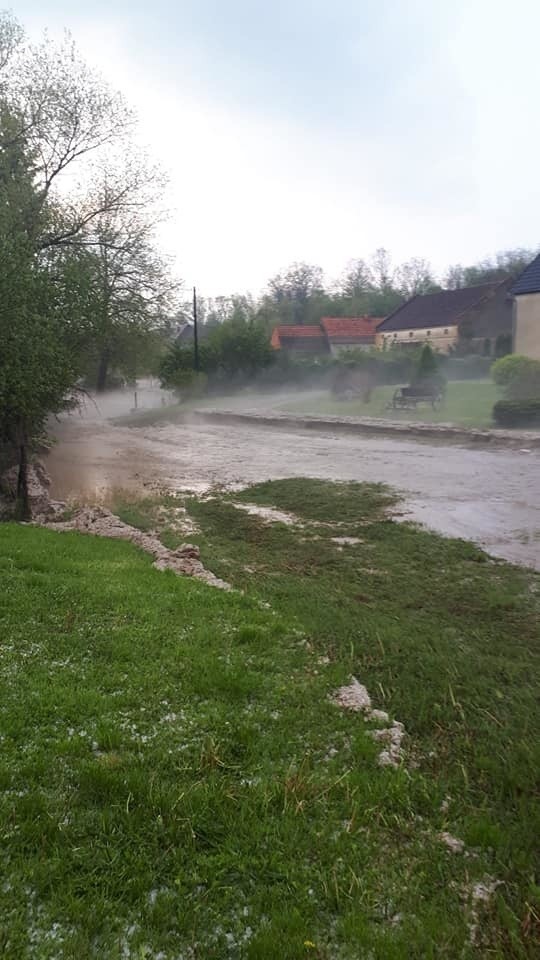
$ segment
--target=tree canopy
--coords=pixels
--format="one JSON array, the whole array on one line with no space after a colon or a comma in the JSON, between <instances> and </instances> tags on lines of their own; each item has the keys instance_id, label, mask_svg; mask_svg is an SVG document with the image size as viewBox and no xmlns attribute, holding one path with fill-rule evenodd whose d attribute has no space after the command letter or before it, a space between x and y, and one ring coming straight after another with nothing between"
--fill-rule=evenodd
<instances>
[{"instance_id":1,"label":"tree canopy","mask_svg":"<svg viewBox=\"0 0 540 960\"><path fill-rule=\"evenodd\" d=\"M28 44L20 26L9 14L0 14L0 343L0 462L18 459L21 513L27 510L25 491L27 448L42 430L48 415L62 409L92 354L103 377L97 386L104 386L108 363L113 359L133 364L134 349L144 350L143 337L152 333L163 312L170 311L175 291L166 266L155 251L153 234L162 182L157 172L127 146L134 119L120 96L113 92L81 60L71 42Z\"/></svg>"}]
</instances>

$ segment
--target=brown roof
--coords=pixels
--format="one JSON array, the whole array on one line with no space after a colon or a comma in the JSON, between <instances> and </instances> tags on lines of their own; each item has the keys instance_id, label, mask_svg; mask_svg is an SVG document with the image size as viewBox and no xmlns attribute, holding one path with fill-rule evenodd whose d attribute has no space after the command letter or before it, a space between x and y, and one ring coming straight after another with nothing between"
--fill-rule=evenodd
<instances>
[{"instance_id":1,"label":"brown roof","mask_svg":"<svg viewBox=\"0 0 540 960\"><path fill-rule=\"evenodd\" d=\"M502 280L454 290L448 290L430 294L415 296L400 307L380 324L378 332L387 332L434 327L442 327L457 324L463 314L493 294L501 284L508 281Z\"/></svg>"}]
</instances>

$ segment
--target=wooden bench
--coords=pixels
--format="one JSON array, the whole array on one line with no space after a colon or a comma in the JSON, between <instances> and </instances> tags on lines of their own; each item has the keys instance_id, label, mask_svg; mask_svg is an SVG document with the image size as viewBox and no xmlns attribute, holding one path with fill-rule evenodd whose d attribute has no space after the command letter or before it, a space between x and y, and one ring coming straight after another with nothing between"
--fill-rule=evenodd
<instances>
[{"instance_id":1,"label":"wooden bench","mask_svg":"<svg viewBox=\"0 0 540 960\"><path fill-rule=\"evenodd\" d=\"M432 409L438 408L442 401L442 394L439 388L431 384L420 385L397 388L394 393L391 403L387 405L393 409L416 409L419 404L424 403L431 405Z\"/></svg>"}]
</instances>

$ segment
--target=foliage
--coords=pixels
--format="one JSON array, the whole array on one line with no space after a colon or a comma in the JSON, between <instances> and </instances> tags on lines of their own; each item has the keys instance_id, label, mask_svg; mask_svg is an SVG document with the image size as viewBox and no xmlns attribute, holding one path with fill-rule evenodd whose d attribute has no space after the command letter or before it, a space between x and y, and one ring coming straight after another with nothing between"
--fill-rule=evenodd
<instances>
[{"instance_id":1,"label":"foliage","mask_svg":"<svg viewBox=\"0 0 540 960\"><path fill-rule=\"evenodd\" d=\"M275 353L270 344L267 332L262 325L240 317L236 317L214 328L208 338L208 346L213 352L216 376L224 380L239 378L250 381L258 371L268 366L274 361Z\"/></svg>"},{"instance_id":2,"label":"foliage","mask_svg":"<svg viewBox=\"0 0 540 960\"><path fill-rule=\"evenodd\" d=\"M295 324L309 323L309 304L312 299L324 295L322 268L302 262L293 264L285 271L275 276L268 281L268 300L280 314L282 318L281 322Z\"/></svg>"},{"instance_id":3,"label":"foliage","mask_svg":"<svg viewBox=\"0 0 540 960\"><path fill-rule=\"evenodd\" d=\"M209 386L214 389L241 386L252 381L258 373L271 365L275 359L275 353L270 344L266 330L261 325L238 317L212 327L206 338L199 343L199 369L207 376ZM179 390L182 394L192 382L191 375L195 367L194 347L173 344L162 359L159 370L160 379L163 387Z\"/></svg>"},{"instance_id":4,"label":"foliage","mask_svg":"<svg viewBox=\"0 0 540 960\"><path fill-rule=\"evenodd\" d=\"M420 355L414 378L415 383L433 379L437 373L439 368L434 352L429 344L425 344L422 349Z\"/></svg>"},{"instance_id":5,"label":"foliage","mask_svg":"<svg viewBox=\"0 0 540 960\"><path fill-rule=\"evenodd\" d=\"M380 364L376 351L346 350L339 355L334 364L334 374L332 384L332 394L337 397L348 398L355 396L360 396L364 403L369 403L373 389L379 381Z\"/></svg>"},{"instance_id":6,"label":"foliage","mask_svg":"<svg viewBox=\"0 0 540 960\"><path fill-rule=\"evenodd\" d=\"M42 429L48 414L59 411L76 381L96 360L104 383L109 362L121 360L126 373L133 376L144 349L145 365L156 340L146 338L169 301L165 268L153 252L151 234L156 219L147 214L162 186L161 178L141 160L127 138L134 120L121 99L84 65L69 39L59 46L46 39L38 46L26 43L21 27L7 14L0 14L0 336L2 347L0 362L0 460L19 458L19 507L26 514L26 450Z\"/></svg>"},{"instance_id":7,"label":"foliage","mask_svg":"<svg viewBox=\"0 0 540 960\"><path fill-rule=\"evenodd\" d=\"M515 279L535 257L538 251L534 249L519 248L500 252L492 259L486 259L470 266L464 266L457 264L450 267L445 278L445 288L450 289L456 289L504 279L509 276Z\"/></svg>"},{"instance_id":8,"label":"foliage","mask_svg":"<svg viewBox=\"0 0 540 960\"><path fill-rule=\"evenodd\" d=\"M0 344L0 436L1 460L19 463L18 502L19 515L28 516L26 477L27 448L30 440L42 430L47 414L61 409L74 378L74 363L62 334L66 319L62 306L62 277L45 258L37 258L35 250L35 236L47 221L47 208L43 205L34 181L33 155L24 141L14 135L18 122L4 104L0 106Z\"/></svg>"},{"instance_id":9,"label":"foliage","mask_svg":"<svg viewBox=\"0 0 540 960\"><path fill-rule=\"evenodd\" d=\"M513 354L497 360L492 367L492 375L495 383L504 388L506 398L510 400L519 399L536 398L540 397L540 361L524 356Z\"/></svg>"},{"instance_id":10,"label":"foliage","mask_svg":"<svg viewBox=\"0 0 540 960\"><path fill-rule=\"evenodd\" d=\"M525 399L501 400L495 404L493 410L493 417L496 423L501 426L516 427L540 427L540 397L535 398Z\"/></svg>"},{"instance_id":11,"label":"foliage","mask_svg":"<svg viewBox=\"0 0 540 960\"><path fill-rule=\"evenodd\" d=\"M169 274L167 265L155 251L152 240L154 224L145 214L143 201L143 212L113 210L100 214L81 236L78 247L79 282L85 291L85 312L80 347L87 370L95 372L94 384L99 392L106 388L109 369L120 369L131 378L152 368L161 344L158 335L162 317L174 312L175 286ZM131 203L137 205L138 197L134 192Z\"/></svg>"}]
</instances>

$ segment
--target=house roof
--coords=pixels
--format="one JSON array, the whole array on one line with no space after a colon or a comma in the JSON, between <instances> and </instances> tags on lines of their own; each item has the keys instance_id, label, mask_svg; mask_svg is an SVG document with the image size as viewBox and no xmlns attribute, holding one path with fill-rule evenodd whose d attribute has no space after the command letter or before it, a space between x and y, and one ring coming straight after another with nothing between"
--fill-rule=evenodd
<instances>
[{"instance_id":1,"label":"house roof","mask_svg":"<svg viewBox=\"0 0 540 960\"><path fill-rule=\"evenodd\" d=\"M540 253L525 269L518 278L510 291L512 295L516 295L540 292Z\"/></svg>"},{"instance_id":2,"label":"house roof","mask_svg":"<svg viewBox=\"0 0 540 960\"><path fill-rule=\"evenodd\" d=\"M321 321L321 325L329 340L363 340L374 337L378 325L383 318L376 318L364 316L352 318L323 317Z\"/></svg>"},{"instance_id":3,"label":"house roof","mask_svg":"<svg viewBox=\"0 0 540 960\"><path fill-rule=\"evenodd\" d=\"M277 329L281 338L286 337L305 338L316 337L321 337L322 333L320 327L317 325L282 325L274 329Z\"/></svg>"},{"instance_id":4,"label":"house roof","mask_svg":"<svg viewBox=\"0 0 540 960\"><path fill-rule=\"evenodd\" d=\"M281 325L274 328L271 339L271 345L276 349L280 348L282 340L290 339L311 341L317 339L327 342L323 331L319 325Z\"/></svg>"},{"instance_id":5,"label":"house roof","mask_svg":"<svg viewBox=\"0 0 540 960\"><path fill-rule=\"evenodd\" d=\"M449 290L423 295L417 295L397 309L379 325L378 332L387 332L448 326L458 323L462 315L487 297L493 294L498 287L508 280L502 280L454 290Z\"/></svg>"}]
</instances>

